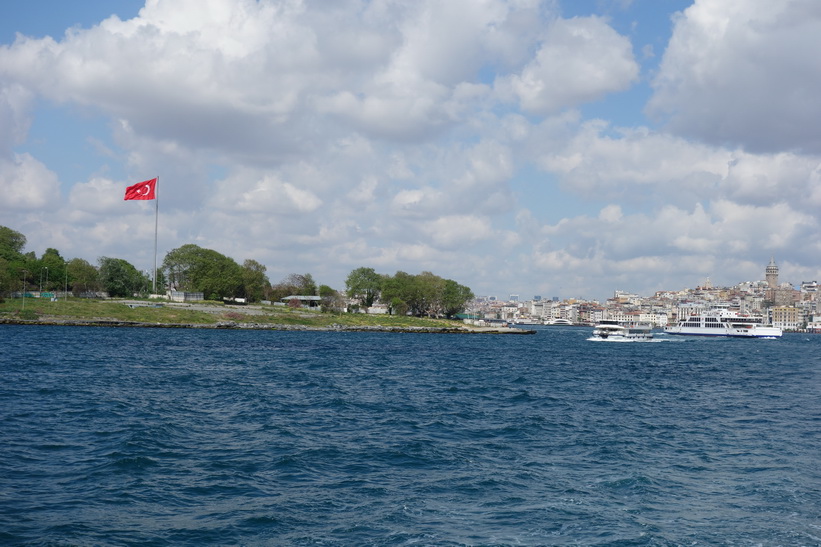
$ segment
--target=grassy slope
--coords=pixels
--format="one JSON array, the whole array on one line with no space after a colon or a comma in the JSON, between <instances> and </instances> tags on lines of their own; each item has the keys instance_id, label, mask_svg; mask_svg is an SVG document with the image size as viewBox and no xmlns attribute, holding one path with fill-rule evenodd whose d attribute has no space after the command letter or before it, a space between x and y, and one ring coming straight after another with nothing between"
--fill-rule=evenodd
<instances>
[{"instance_id":1,"label":"grassy slope","mask_svg":"<svg viewBox=\"0 0 821 547\"><path fill-rule=\"evenodd\" d=\"M6 299L0 306L0 318L95 320L110 320L168 324L176 323L205 325L228 321L243 323L294 325L303 325L315 327L325 327L335 324L345 326L390 326L405 327L414 326L437 327L450 327L463 326L460 322L434 319L358 314L328 314L305 309L292 310L288 308L267 306L258 306L264 312L260 315L244 313L245 308L238 306L228 306L215 302L206 302L208 306L220 309L215 313L167 305L160 308L148 307L131 308L121 301L107 300L70 299L55 301L28 298L25 302L25 312L21 313L23 309L23 299Z\"/></svg>"}]
</instances>

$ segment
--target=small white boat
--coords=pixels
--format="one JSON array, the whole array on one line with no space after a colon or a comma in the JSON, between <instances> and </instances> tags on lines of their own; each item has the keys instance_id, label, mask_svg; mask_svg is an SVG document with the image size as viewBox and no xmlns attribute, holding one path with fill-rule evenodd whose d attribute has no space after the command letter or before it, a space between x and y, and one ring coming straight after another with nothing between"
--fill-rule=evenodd
<instances>
[{"instance_id":1,"label":"small white boat","mask_svg":"<svg viewBox=\"0 0 821 547\"><path fill-rule=\"evenodd\" d=\"M543 323L539 320L526 318L520 318L513 321L514 325L540 325Z\"/></svg>"},{"instance_id":2,"label":"small white boat","mask_svg":"<svg viewBox=\"0 0 821 547\"><path fill-rule=\"evenodd\" d=\"M545 325L558 326L572 326L573 324L570 320L562 318L558 318L558 319L549 320L544 323Z\"/></svg>"},{"instance_id":3,"label":"small white boat","mask_svg":"<svg viewBox=\"0 0 821 547\"><path fill-rule=\"evenodd\" d=\"M592 339L599 340L625 341L630 340L649 340L653 338L651 325L642 323L636 324L626 324L611 320L606 320L599 323L594 327Z\"/></svg>"}]
</instances>

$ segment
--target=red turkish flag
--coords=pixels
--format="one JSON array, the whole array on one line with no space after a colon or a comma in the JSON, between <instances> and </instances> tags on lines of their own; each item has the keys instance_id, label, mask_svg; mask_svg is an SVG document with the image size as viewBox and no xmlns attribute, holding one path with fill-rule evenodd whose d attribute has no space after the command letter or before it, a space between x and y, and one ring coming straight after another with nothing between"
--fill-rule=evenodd
<instances>
[{"instance_id":1,"label":"red turkish flag","mask_svg":"<svg viewBox=\"0 0 821 547\"><path fill-rule=\"evenodd\" d=\"M124 200L151 200L156 199L155 190L157 179L156 178L141 182L126 188Z\"/></svg>"}]
</instances>

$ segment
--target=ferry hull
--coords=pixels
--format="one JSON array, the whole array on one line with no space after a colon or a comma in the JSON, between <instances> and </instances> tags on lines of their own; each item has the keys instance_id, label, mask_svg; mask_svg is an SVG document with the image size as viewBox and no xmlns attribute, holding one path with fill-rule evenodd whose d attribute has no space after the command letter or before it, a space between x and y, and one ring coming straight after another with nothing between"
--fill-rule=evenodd
<instances>
[{"instance_id":1,"label":"ferry hull","mask_svg":"<svg viewBox=\"0 0 821 547\"><path fill-rule=\"evenodd\" d=\"M770 327L759 327L751 330L737 329L728 329L717 331L710 329L681 329L677 327L673 327L665 329L666 334L674 335L716 337L754 338L777 338L782 336L781 329Z\"/></svg>"}]
</instances>

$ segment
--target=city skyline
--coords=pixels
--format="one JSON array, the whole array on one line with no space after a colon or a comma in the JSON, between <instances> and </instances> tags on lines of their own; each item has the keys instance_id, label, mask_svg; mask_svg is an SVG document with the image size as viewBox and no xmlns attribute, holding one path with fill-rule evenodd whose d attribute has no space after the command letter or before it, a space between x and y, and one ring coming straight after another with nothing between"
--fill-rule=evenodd
<instances>
[{"instance_id":1,"label":"city skyline","mask_svg":"<svg viewBox=\"0 0 821 547\"><path fill-rule=\"evenodd\" d=\"M717 285L708 277L700 283L687 287L660 289L652 294L642 294L617 288L613 288L610 292L610 296L604 299L590 298L581 295L561 297L557 296L533 295L530 299L519 294L510 293L506 299L501 298L497 295L477 295L477 299L490 299L509 302L542 301L582 300L603 302L620 293L625 294L633 294L642 298L649 298L658 292L670 292L670 293L691 291L699 289L729 289L750 283L766 285L770 288L776 288L788 285L793 289L798 290L805 284L817 284L817 279L802 280L796 283L781 279L780 270L774 257L771 257L769 262L763 270L763 276L759 279L750 279L722 285Z\"/></svg>"},{"instance_id":2,"label":"city skyline","mask_svg":"<svg viewBox=\"0 0 821 547\"><path fill-rule=\"evenodd\" d=\"M30 252L56 247L68 258L119 257L146 271L153 267L154 205L122 200L126 186L159 176L159 256L190 242L238 260L253 259L265 265L274 284L291 273L311 273L318 282L341 288L349 271L364 266L385 274L430 271L470 287L475 294L605 299L616 289L638 294L692 287L708 278L718 286L757 280L771 256L777 256L782 279L793 284L818 278L821 271L821 127L821 72L816 52L821 42L821 8L801 0L774 3L763 0L550 0L462 2L343 1L334 3L236 0L94 0L75 5L53 0L36 0L8 7L0 24L0 125L0 223L26 235Z\"/></svg>"}]
</instances>

